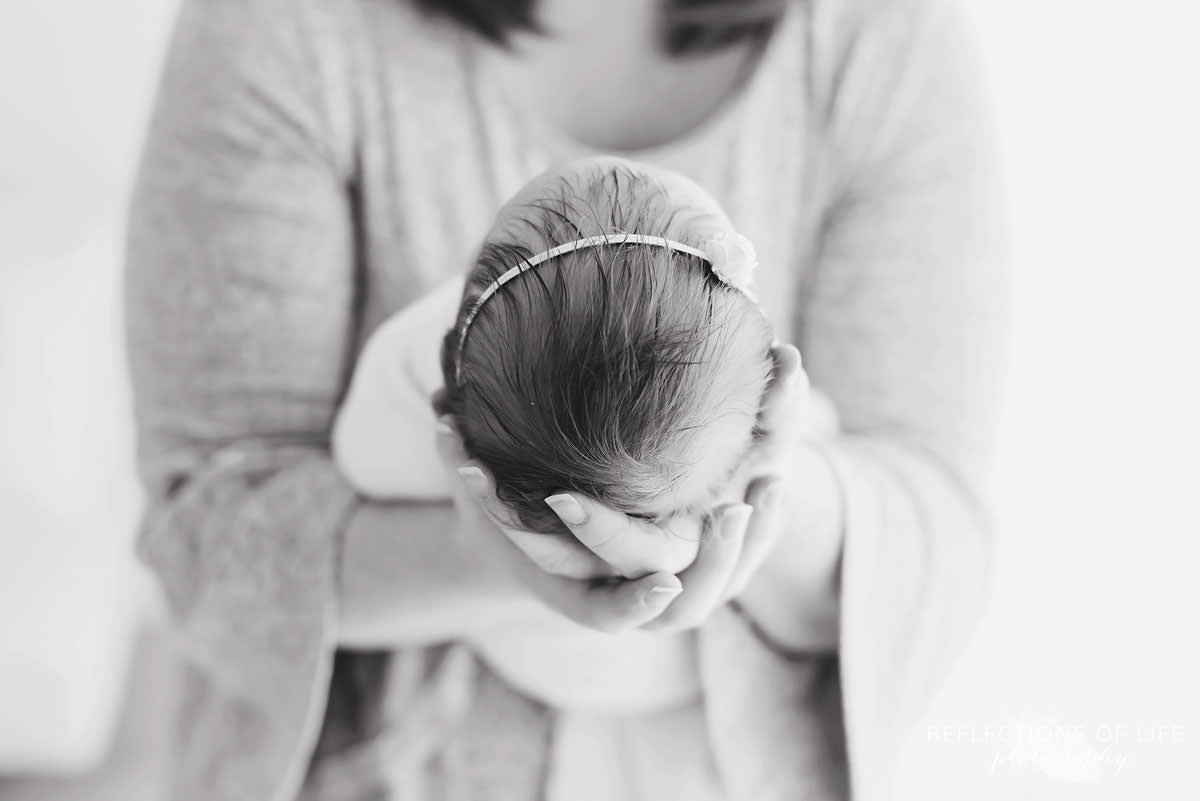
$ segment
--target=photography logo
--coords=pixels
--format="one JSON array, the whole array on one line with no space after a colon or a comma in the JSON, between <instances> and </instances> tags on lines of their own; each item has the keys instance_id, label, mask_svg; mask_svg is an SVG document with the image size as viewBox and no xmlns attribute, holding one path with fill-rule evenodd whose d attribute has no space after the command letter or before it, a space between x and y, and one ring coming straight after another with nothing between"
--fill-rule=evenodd
<instances>
[{"instance_id":1,"label":"photography logo","mask_svg":"<svg viewBox=\"0 0 1200 801\"><path fill-rule=\"evenodd\" d=\"M993 774L1006 771L1033 770L1053 779L1074 783L1089 783L1098 781L1106 772L1117 776L1124 768L1128 758L1108 745L1102 748L1095 745L1082 726L1061 723L1057 716L1025 717L1012 718L1006 715L1007 723L998 729L998 746L988 771Z\"/></svg>"},{"instance_id":2,"label":"photography logo","mask_svg":"<svg viewBox=\"0 0 1200 801\"><path fill-rule=\"evenodd\" d=\"M984 746L990 749L987 766L987 774L998 776L1031 771L1062 782L1084 784L1122 775L1130 761L1130 749L1183 744L1183 727L1178 725L1114 724L1084 725L1065 722L1057 715L1004 715L1004 722L996 725L929 726L927 734L929 741L961 745Z\"/></svg>"}]
</instances>

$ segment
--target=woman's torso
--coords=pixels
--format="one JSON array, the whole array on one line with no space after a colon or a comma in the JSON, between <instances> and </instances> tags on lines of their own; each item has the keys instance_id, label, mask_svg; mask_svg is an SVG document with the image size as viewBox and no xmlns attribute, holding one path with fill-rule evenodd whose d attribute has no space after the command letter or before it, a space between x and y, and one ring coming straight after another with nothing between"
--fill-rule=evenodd
<instances>
[{"instance_id":1,"label":"woman's torso","mask_svg":"<svg viewBox=\"0 0 1200 801\"><path fill-rule=\"evenodd\" d=\"M362 0L336 25L338 40L326 64L334 80L343 82L350 105L332 116L344 124L338 153L348 164L358 235L361 322L356 336L359 345L382 320L447 278L464 273L500 205L530 178L557 162L601 152L559 132L503 95L480 41L454 24L424 18L408 3L391 0ZM757 278L763 305L781 339L790 337L817 221L817 165L807 155L812 145L806 94L806 6L794 2L738 94L719 103L709 117L670 144L620 152L626 156L676 170L696 180L726 208L735 225L755 243L762 267ZM396 670L389 679L372 670L366 682L374 688L365 695L351 693L353 704L380 692L395 695ZM333 696L339 697L338 681L354 683L344 658L340 677L335 674Z\"/></svg>"},{"instance_id":2,"label":"woman's torso","mask_svg":"<svg viewBox=\"0 0 1200 801\"><path fill-rule=\"evenodd\" d=\"M360 222L360 262L364 284L361 341L382 319L448 276L463 273L501 204L530 178L556 162L600 152L554 132L538 118L512 107L489 76L482 43L450 22L428 20L404 2L361 2L360 36L367 40L349 55L359 76L353 95L353 183ZM804 7L794 3L740 94L723 102L698 128L669 144L622 154L682 172L697 181L722 203L739 229L754 241L763 266L758 277L763 302L781 338L788 336L818 209L813 201L818 175L806 155L809 135L805 92Z\"/></svg>"}]
</instances>

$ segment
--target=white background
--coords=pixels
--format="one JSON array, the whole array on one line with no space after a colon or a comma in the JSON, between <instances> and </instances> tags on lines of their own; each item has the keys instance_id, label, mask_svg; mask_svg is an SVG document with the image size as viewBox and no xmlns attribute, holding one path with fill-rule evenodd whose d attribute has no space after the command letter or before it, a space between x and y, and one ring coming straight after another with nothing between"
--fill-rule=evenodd
<instances>
[{"instance_id":1,"label":"white background","mask_svg":"<svg viewBox=\"0 0 1200 801\"><path fill-rule=\"evenodd\" d=\"M1194 616L1200 605L1196 567L1200 373L1198 190L1200 161L1200 4L1187 0L1137 3L979 0L971 4L994 99L1009 191L1014 247L1015 310L1010 373L996 488L1001 562L992 609L974 647L916 739L907 767L916 785L940 797L1064 799L1197 798L1200 779L1193 755L1200 740L1200 656ZM1002 761L986 782L978 780L1009 747L986 729L1010 723L1009 719L1057 724L1032 736L1019 770Z\"/></svg>"},{"instance_id":2,"label":"white background","mask_svg":"<svg viewBox=\"0 0 1200 801\"><path fill-rule=\"evenodd\" d=\"M1006 170L1013 237L1015 307L1010 376L996 489L1000 565L991 608L980 632L903 758L902 795L941 798L1200 798L1194 755L1200 742L1197 541L1199 292L1200 3L1189 0L977 0L969 3L988 74ZM132 633L152 605L129 553L137 507L119 329L119 261L126 194L172 4L147 0L6 0L0 4L0 548L0 775L7 770L84 768L101 758L117 713ZM1054 720L1023 749L1012 749L997 726Z\"/></svg>"}]
</instances>

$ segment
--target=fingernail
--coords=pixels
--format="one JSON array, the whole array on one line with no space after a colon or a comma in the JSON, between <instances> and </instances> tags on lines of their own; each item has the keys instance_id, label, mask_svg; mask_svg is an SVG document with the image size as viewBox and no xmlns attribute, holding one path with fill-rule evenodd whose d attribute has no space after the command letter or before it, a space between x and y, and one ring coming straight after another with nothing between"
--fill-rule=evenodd
<instances>
[{"instance_id":1,"label":"fingernail","mask_svg":"<svg viewBox=\"0 0 1200 801\"><path fill-rule=\"evenodd\" d=\"M568 525L581 525L587 521L587 512L578 501L568 494L556 494L545 499L546 503L553 509L561 520Z\"/></svg>"},{"instance_id":2,"label":"fingernail","mask_svg":"<svg viewBox=\"0 0 1200 801\"><path fill-rule=\"evenodd\" d=\"M463 480L471 490L477 493L483 493L487 491L487 482L486 477L481 470L477 467L469 465L465 465L458 468L457 471Z\"/></svg>"},{"instance_id":3,"label":"fingernail","mask_svg":"<svg viewBox=\"0 0 1200 801\"><path fill-rule=\"evenodd\" d=\"M646 591L642 597L642 602L644 606L652 608L659 608L664 607L682 592L682 586L669 587L665 586L656 586Z\"/></svg>"},{"instance_id":4,"label":"fingernail","mask_svg":"<svg viewBox=\"0 0 1200 801\"><path fill-rule=\"evenodd\" d=\"M753 507L747 504L735 504L728 507L722 512L719 529L722 537L730 537L741 534L744 530L750 516L753 511Z\"/></svg>"}]
</instances>

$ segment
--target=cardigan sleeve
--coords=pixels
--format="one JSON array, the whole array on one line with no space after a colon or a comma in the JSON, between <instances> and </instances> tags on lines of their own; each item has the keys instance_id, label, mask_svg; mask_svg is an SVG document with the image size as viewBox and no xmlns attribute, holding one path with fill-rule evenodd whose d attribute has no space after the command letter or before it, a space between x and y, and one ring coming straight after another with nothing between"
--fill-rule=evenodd
<instances>
[{"instance_id":1,"label":"cardigan sleeve","mask_svg":"<svg viewBox=\"0 0 1200 801\"><path fill-rule=\"evenodd\" d=\"M827 194L814 271L802 305L799 344L812 383L832 396L844 432L824 449L842 496L839 650L854 797L870 797L865 784L882 780L881 762L926 705L981 614L988 580L992 539L986 500L995 408L999 392L1006 311L1005 243L996 166L979 73L963 25L948 0L828 3L814 20L813 107Z\"/></svg>"},{"instance_id":2,"label":"cardigan sleeve","mask_svg":"<svg viewBox=\"0 0 1200 801\"><path fill-rule=\"evenodd\" d=\"M321 95L317 57L304 46L302 4L265 0L185 0L172 39L148 134L129 220L126 283L127 338L133 379L140 473L149 498L138 550L160 579L173 615L186 669L175 774L176 799L287 798L296 791L319 728L335 646L338 533L356 505L352 491L340 480L328 454L328 430L348 369L356 328L354 246L347 182Z\"/></svg>"}]
</instances>

